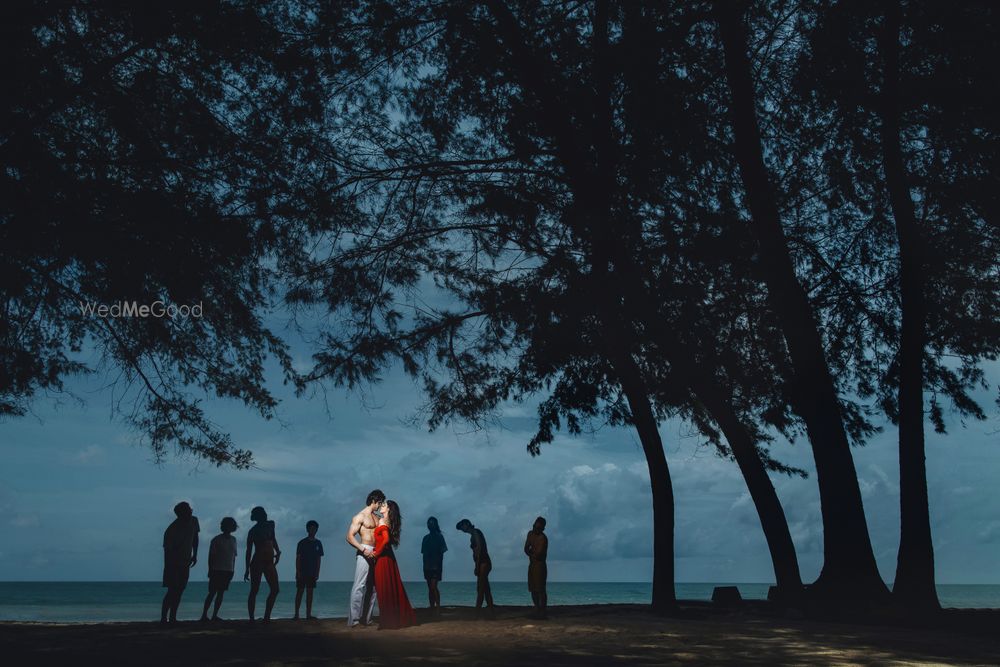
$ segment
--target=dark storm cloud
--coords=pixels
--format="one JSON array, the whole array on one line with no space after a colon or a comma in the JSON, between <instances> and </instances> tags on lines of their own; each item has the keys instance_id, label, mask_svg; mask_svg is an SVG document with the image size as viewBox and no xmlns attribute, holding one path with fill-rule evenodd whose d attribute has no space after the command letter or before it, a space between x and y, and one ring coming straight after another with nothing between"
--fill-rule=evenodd
<instances>
[{"instance_id":1,"label":"dark storm cloud","mask_svg":"<svg viewBox=\"0 0 1000 667\"><path fill-rule=\"evenodd\" d=\"M552 509L548 518L551 532L558 533L559 548L557 552L560 559L568 561L603 560L613 558L648 558L652 553L650 500L648 490L648 476L644 469L622 468L610 462L595 466L585 464L574 466L557 477L546 502Z\"/></svg>"},{"instance_id":2,"label":"dark storm cloud","mask_svg":"<svg viewBox=\"0 0 1000 667\"><path fill-rule=\"evenodd\" d=\"M403 457L399 462L400 467L407 470L423 467L428 465L435 461L441 455L435 451L420 451L418 452L412 452Z\"/></svg>"}]
</instances>

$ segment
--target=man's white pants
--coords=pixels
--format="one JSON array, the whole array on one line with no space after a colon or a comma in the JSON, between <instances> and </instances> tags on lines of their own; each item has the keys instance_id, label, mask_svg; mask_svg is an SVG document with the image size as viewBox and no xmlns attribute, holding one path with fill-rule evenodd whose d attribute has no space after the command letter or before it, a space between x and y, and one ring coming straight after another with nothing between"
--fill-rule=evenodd
<instances>
[{"instance_id":1,"label":"man's white pants","mask_svg":"<svg viewBox=\"0 0 1000 667\"><path fill-rule=\"evenodd\" d=\"M356 557L356 564L354 581L351 592L348 625L352 626L361 622L370 623L376 601L374 582L374 570L370 566L369 561L359 553ZM371 546L365 545L365 551L369 552L373 550Z\"/></svg>"}]
</instances>

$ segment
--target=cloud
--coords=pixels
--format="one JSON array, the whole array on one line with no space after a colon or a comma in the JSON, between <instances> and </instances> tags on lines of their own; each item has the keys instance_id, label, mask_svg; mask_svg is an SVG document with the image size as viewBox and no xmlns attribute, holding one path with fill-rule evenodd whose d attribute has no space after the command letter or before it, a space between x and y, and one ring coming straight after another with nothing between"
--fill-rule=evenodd
<instances>
[{"instance_id":1,"label":"cloud","mask_svg":"<svg viewBox=\"0 0 1000 667\"><path fill-rule=\"evenodd\" d=\"M410 470L416 468L424 467L430 464L439 458L440 454L436 451L429 451L425 450L410 453L400 459L399 466L405 470Z\"/></svg>"},{"instance_id":2,"label":"cloud","mask_svg":"<svg viewBox=\"0 0 1000 667\"><path fill-rule=\"evenodd\" d=\"M77 451L71 460L72 462L85 465L96 461L104 457L105 453L104 448L95 444L91 444Z\"/></svg>"},{"instance_id":3,"label":"cloud","mask_svg":"<svg viewBox=\"0 0 1000 667\"><path fill-rule=\"evenodd\" d=\"M313 370L314 366L313 360L304 356L294 355L292 361L292 367L295 372L302 374L306 374Z\"/></svg>"},{"instance_id":4,"label":"cloud","mask_svg":"<svg viewBox=\"0 0 1000 667\"><path fill-rule=\"evenodd\" d=\"M10 517L7 522L10 526L17 528L29 528L36 527L40 525L39 515L33 512L26 511L18 506L18 500L16 494L4 488L0 487L0 516Z\"/></svg>"},{"instance_id":5,"label":"cloud","mask_svg":"<svg viewBox=\"0 0 1000 667\"><path fill-rule=\"evenodd\" d=\"M38 514L28 514L17 514L9 522L11 526L18 527L36 527L40 525Z\"/></svg>"},{"instance_id":6,"label":"cloud","mask_svg":"<svg viewBox=\"0 0 1000 667\"><path fill-rule=\"evenodd\" d=\"M555 486L546 499L550 514L548 518L550 537L556 546L553 551L553 558L566 561L602 560L617 557L629 559L650 557L652 550L652 527L648 477L644 471L631 467L622 467L611 462L574 465L558 477Z\"/></svg>"},{"instance_id":7,"label":"cloud","mask_svg":"<svg viewBox=\"0 0 1000 667\"><path fill-rule=\"evenodd\" d=\"M1000 543L1000 521L995 520L988 523L983 529L978 532L977 537L980 544L989 544Z\"/></svg>"},{"instance_id":8,"label":"cloud","mask_svg":"<svg viewBox=\"0 0 1000 667\"><path fill-rule=\"evenodd\" d=\"M0 514L7 514L11 512L16 505L16 498L14 492L3 486L0 486Z\"/></svg>"},{"instance_id":9,"label":"cloud","mask_svg":"<svg viewBox=\"0 0 1000 667\"><path fill-rule=\"evenodd\" d=\"M503 486L514 478L513 470L509 467L504 465L496 465L478 470L474 475L466 475L465 481L461 484L462 492L466 498L482 497L490 495L491 491Z\"/></svg>"},{"instance_id":10,"label":"cloud","mask_svg":"<svg viewBox=\"0 0 1000 667\"><path fill-rule=\"evenodd\" d=\"M897 483L890 479L878 464L872 463L867 466L865 470L859 470L859 483L863 497L866 501L870 499L882 499L888 496L898 498L899 494L899 487Z\"/></svg>"}]
</instances>

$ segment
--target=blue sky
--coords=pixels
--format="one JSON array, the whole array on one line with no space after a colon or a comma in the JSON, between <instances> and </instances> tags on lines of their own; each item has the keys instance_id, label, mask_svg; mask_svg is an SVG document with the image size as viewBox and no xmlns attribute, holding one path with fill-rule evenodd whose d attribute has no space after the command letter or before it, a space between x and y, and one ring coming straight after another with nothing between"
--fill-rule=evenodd
<instances>
[{"instance_id":1,"label":"blue sky","mask_svg":"<svg viewBox=\"0 0 1000 667\"><path fill-rule=\"evenodd\" d=\"M202 522L203 550L224 515L239 521L240 559L251 507L262 504L277 523L280 546L290 554L308 519L317 519L326 549L322 580L348 580L353 572L353 554L344 541L345 528L371 488L380 487L400 503L405 521L399 558L405 580L421 579L420 543L427 515L438 516L450 549L445 558L446 580L472 580L472 564L466 535L453 530L458 519L468 517L486 533L494 563L494 580L520 580L527 569L521 546L535 515L549 518L551 580L649 581L651 574L651 513L647 474L640 446L630 430L606 427L583 437L560 436L535 459L524 450L533 425L534 406L509 406L501 426L482 433L460 426L434 432L406 423L421 402L418 390L402 373L391 372L364 397L333 389L325 397L297 398L277 385L282 423L264 421L238 404L215 400L207 404L213 419L230 430L237 445L253 449L260 469L248 471L218 469L187 458L172 458L158 467L129 430L111 417L112 396L102 375L72 381L70 388L86 402L39 400L31 416L0 423L5 458L0 473L0 516L6 536L0 545L1 580L158 580L162 566L160 540L177 500L188 500ZM677 581L769 582L773 575L759 523L735 464L718 458L685 423L666 423L661 427L676 491ZM928 469L939 583L1000 583L1000 505L995 486L1000 467L1000 426L994 399L1000 366L988 367L992 390L979 396L991 419L962 426L953 418L949 435L928 434ZM890 426L867 446L854 451L872 536L883 577L892 578L898 540L898 479L895 430ZM785 508L806 581L818 575L823 547L815 479L774 478ZM780 442L773 451L781 460L812 470L808 444ZM278 567L283 579L294 576L291 558Z\"/></svg>"}]
</instances>

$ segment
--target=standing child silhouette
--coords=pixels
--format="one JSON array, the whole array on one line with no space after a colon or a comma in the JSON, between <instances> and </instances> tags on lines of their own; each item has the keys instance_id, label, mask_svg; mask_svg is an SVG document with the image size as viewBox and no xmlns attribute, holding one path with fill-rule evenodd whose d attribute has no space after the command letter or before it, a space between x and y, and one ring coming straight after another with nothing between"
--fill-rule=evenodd
<instances>
[{"instance_id":1,"label":"standing child silhouette","mask_svg":"<svg viewBox=\"0 0 1000 667\"><path fill-rule=\"evenodd\" d=\"M320 571L321 558L324 554L322 542L316 538L319 526L318 522L311 520L306 523L307 536L298 542L296 552L296 591L294 619L299 619L299 612L304 591L306 599L306 613L307 619L316 619L312 614L313 597Z\"/></svg>"},{"instance_id":2,"label":"standing child silhouette","mask_svg":"<svg viewBox=\"0 0 1000 667\"><path fill-rule=\"evenodd\" d=\"M218 615L224 596L234 575L237 550L237 540L232 534L238 527L236 521L231 517L226 517L221 522L220 527L221 533L212 539L210 545L208 563L209 591L204 603L202 621L208 620L208 611L214 597L215 601L212 620L220 620Z\"/></svg>"}]
</instances>

